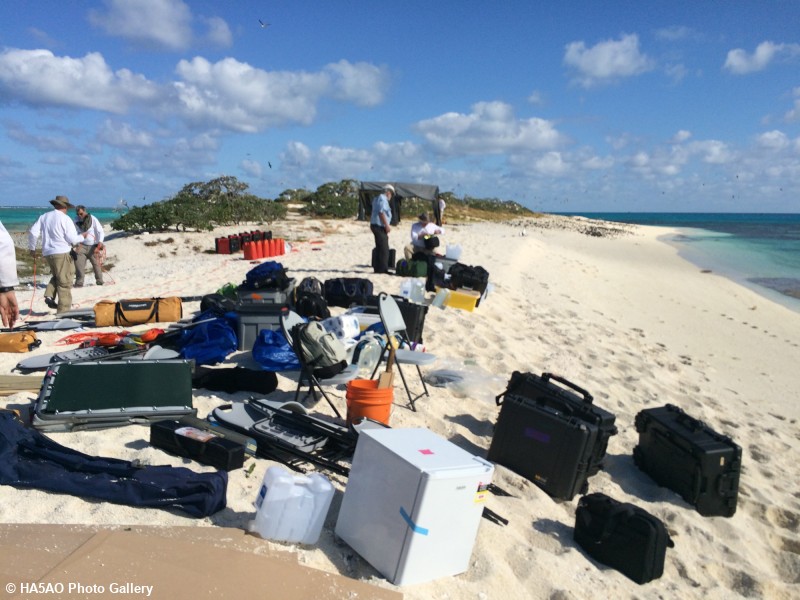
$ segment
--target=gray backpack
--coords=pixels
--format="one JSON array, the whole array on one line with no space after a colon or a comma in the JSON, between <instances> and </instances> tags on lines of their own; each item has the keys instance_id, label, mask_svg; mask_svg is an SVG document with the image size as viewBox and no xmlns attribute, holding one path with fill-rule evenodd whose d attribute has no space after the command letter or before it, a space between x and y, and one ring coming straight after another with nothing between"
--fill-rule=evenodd
<instances>
[{"instance_id":1,"label":"gray backpack","mask_svg":"<svg viewBox=\"0 0 800 600\"><path fill-rule=\"evenodd\" d=\"M346 349L341 341L334 334L329 332L317 321L312 321L308 323L297 324L293 329L292 334L295 352L303 352L304 362L314 371L316 376L330 377L342 371L347 365Z\"/></svg>"}]
</instances>

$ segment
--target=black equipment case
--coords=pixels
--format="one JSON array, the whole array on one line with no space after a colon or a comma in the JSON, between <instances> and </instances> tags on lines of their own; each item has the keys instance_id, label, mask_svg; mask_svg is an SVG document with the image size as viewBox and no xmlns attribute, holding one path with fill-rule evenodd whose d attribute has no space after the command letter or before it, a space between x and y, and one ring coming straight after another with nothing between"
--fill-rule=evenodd
<instances>
[{"instance_id":1,"label":"black equipment case","mask_svg":"<svg viewBox=\"0 0 800 600\"><path fill-rule=\"evenodd\" d=\"M209 428L199 428L174 420L165 420L151 423L150 430L150 444L173 454L194 459L203 464L209 465L218 469L228 471L241 468L244 462L245 448L243 444L217 434L216 430Z\"/></svg>"},{"instance_id":2,"label":"black equipment case","mask_svg":"<svg viewBox=\"0 0 800 600\"><path fill-rule=\"evenodd\" d=\"M588 476L595 475L601 468L606 453L609 439L618 432L615 422L615 415L593 404L593 397L589 392L570 381L553 373L543 373L540 377L534 374L515 371L511 376L506 391L497 398L512 394L533 400L538 403L546 405L566 415L571 416L598 427L598 436L594 445L588 468Z\"/></svg>"},{"instance_id":3,"label":"black equipment case","mask_svg":"<svg viewBox=\"0 0 800 600\"><path fill-rule=\"evenodd\" d=\"M703 516L732 516L736 510L742 457L741 448L730 438L717 433L701 421L693 418L678 407L668 404L662 407L642 410L636 415L635 424L639 437L639 444L634 448L633 455L635 464L659 484L678 493Z\"/></svg>"},{"instance_id":4,"label":"black equipment case","mask_svg":"<svg viewBox=\"0 0 800 600\"><path fill-rule=\"evenodd\" d=\"M599 562L617 570L638 584L644 584L663 575L666 548L674 545L662 521L643 509L632 504L621 503L603 493L593 493L580 498L577 508L573 539L590 556Z\"/></svg>"},{"instance_id":5,"label":"black equipment case","mask_svg":"<svg viewBox=\"0 0 800 600\"><path fill-rule=\"evenodd\" d=\"M495 398L501 409L487 458L491 461L506 467L533 482L554 498L570 500L578 493L584 493L588 487L587 479L601 468L609 437L616 433L613 415L592 405L592 397L583 389L563 378L547 373L540 377L533 374L515 372L512 376L507 390ZM557 381L580 393L580 397L550 381Z\"/></svg>"}]
</instances>

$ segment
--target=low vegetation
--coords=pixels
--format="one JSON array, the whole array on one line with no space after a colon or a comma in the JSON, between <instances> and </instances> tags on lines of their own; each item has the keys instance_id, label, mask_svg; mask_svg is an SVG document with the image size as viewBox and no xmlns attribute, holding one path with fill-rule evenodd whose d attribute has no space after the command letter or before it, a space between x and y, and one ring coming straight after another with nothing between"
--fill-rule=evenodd
<instances>
[{"instance_id":1,"label":"low vegetation","mask_svg":"<svg viewBox=\"0 0 800 600\"><path fill-rule=\"evenodd\" d=\"M198 231L212 231L216 226L237 225L244 223L266 224L285 217L288 207L283 203L261 198L246 192L248 185L231 176L225 176L206 182L196 182L188 184L172 198L142 206L136 206L112 222L112 228L119 231L134 232L161 232L170 230L181 231L193 230Z\"/></svg>"},{"instance_id":2,"label":"low vegetation","mask_svg":"<svg viewBox=\"0 0 800 600\"><path fill-rule=\"evenodd\" d=\"M245 223L266 224L286 218L290 205L302 216L319 219L353 219L358 213L359 199L358 195L359 183L351 179L325 183L312 192L302 188L284 190L276 200L264 199L247 193L248 185L231 176L225 176L206 182L196 182L188 184L172 198L132 209L111 223L115 230L130 232L155 232L197 230L213 231L216 226L237 225ZM464 197L458 198L446 191L443 195L447 205L444 218L449 222L487 221L503 221L524 217L532 217L534 213L513 201ZM432 213L431 201L414 198L403 198L401 206L402 214L407 218L423 212Z\"/></svg>"}]
</instances>

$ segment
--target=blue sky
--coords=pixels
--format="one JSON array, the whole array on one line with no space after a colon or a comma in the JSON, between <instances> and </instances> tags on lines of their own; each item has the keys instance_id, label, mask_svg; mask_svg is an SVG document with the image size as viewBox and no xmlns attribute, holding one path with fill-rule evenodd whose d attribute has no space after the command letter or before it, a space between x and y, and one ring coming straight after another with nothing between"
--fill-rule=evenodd
<instances>
[{"instance_id":1,"label":"blue sky","mask_svg":"<svg viewBox=\"0 0 800 600\"><path fill-rule=\"evenodd\" d=\"M800 1L574 1L342 1L18 0L0 3L0 179L3 205L40 205L60 193L89 206L139 205L173 196L184 184L230 174L249 184L252 193L272 199L288 188L315 189L324 182L346 179L434 183L456 195L510 199L543 211L689 211L800 212Z\"/></svg>"}]
</instances>

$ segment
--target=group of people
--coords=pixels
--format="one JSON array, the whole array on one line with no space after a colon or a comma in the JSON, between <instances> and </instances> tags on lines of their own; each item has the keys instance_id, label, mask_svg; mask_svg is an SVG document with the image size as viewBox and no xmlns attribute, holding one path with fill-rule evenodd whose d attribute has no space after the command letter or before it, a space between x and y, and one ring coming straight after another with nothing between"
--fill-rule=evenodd
<instances>
[{"instance_id":1,"label":"group of people","mask_svg":"<svg viewBox=\"0 0 800 600\"><path fill-rule=\"evenodd\" d=\"M70 310L72 303L72 287L83 287L87 260L92 266L96 284L103 285L103 277L101 255L104 249L104 232L99 220L90 214L83 205L73 206L66 196L56 196L50 203L54 209L41 215L28 232L28 249L35 257L38 240L42 238L42 255L50 268L51 278L45 290L44 299L46 305L60 313ZM69 208L74 208L77 216L74 222L67 214Z\"/></svg>"},{"instance_id":2,"label":"group of people","mask_svg":"<svg viewBox=\"0 0 800 600\"><path fill-rule=\"evenodd\" d=\"M38 239L42 238L42 254L51 271L51 278L46 287L44 300L48 307L56 309L59 314L70 310L72 303L71 288L83 286L87 261L91 264L97 285L103 285L102 254L104 247L104 232L99 220L90 214L83 205L73 206L66 196L58 196L50 202L54 209L39 217L28 232L28 249L35 258ZM16 265L16 252L13 240L4 225L0 222L0 318L4 327L12 328L18 317L19 309L14 289L19 283ZM66 214L69 208L75 208L76 217L75 222Z\"/></svg>"},{"instance_id":3,"label":"group of people","mask_svg":"<svg viewBox=\"0 0 800 600\"><path fill-rule=\"evenodd\" d=\"M388 236L391 230L392 213L391 208L391 200L395 193L395 189L390 183L383 187L383 193L373 199L370 227L374 236L376 249L373 255L373 270L377 273L388 273L390 252ZM444 230L434 222L430 221L426 212L418 215L418 220L412 225L410 235L410 243L404 247L404 255L406 260L411 260L416 255L423 255L428 263L428 280L425 287L429 291L433 291L432 275L435 256L433 247L425 241L433 236L444 234ZM439 206L443 211L442 200Z\"/></svg>"}]
</instances>

